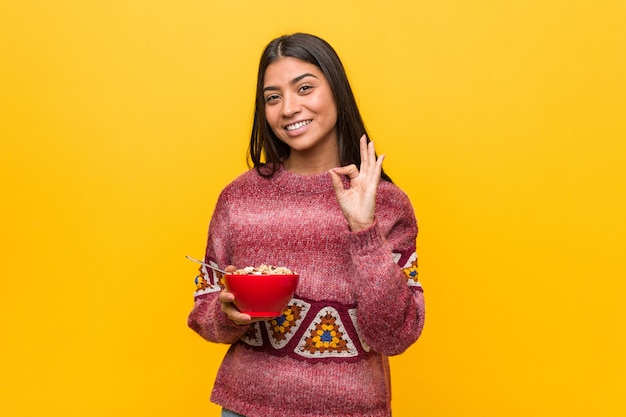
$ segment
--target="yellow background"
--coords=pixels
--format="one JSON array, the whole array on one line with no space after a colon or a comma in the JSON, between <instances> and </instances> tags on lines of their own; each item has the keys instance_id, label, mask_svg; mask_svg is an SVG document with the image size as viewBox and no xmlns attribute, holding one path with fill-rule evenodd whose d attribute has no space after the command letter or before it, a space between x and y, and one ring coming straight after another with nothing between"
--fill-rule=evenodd
<instances>
[{"instance_id":1,"label":"yellow background","mask_svg":"<svg viewBox=\"0 0 626 417\"><path fill-rule=\"evenodd\" d=\"M218 408L207 400L224 347L206 343L186 327L196 269L183 255L202 256L208 222L219 190L243 170L252 112L256 67L262 48L272 37L298 30L319 34L335 46L344 61L377 150L387 154L386 170L413 200L420 223L421 278L427 294L428 321L422 339L401 356L392 359L394 416L626 416L625 294L626 180L626 3L622 1L460 1L314 1L42 1L3 1L0 7L0 163L1 220L0 277L0 416L218 416Z\"/></svg>"}]
</instances>

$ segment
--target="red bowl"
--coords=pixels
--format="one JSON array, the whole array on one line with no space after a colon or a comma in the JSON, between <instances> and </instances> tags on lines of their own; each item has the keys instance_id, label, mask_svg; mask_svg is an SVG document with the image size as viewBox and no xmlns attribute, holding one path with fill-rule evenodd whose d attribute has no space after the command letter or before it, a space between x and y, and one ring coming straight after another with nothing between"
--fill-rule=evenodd
<instances>
[{"instance_id":1,"label":"red bowl","mask_svg":"<svg viewBox=\"0 0 626 417\"><path fill-rule=\"evenodd\" d=\"M227 290L233 293L235 297L234 303L240 311L253 317L276 317L281 315L294 293L299 281L299 274L279 275L228 274L224 274L224 282Z\"/></svg>"}]
</instances>

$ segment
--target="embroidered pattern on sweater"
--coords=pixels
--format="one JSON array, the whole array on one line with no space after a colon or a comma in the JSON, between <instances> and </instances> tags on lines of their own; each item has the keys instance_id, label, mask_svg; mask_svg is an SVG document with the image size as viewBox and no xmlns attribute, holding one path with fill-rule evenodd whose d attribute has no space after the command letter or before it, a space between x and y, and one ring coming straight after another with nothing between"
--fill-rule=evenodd
<instances>
[{"instance_id":1,"label":"embroidered pattern on sweater","mask_svg":"<svg viewBox=\"0 0 626 417\"><path fill-rule=\"evenodd\" d=\"M257 322L252 324L245 334L241 338L241 340L248 344L252 346L262 346L263 342L261 334L260 324L261 323Z\"/></svg>"},{"instance_id":2,"label":"embroidered pattern on sweater","mask_svg":"<svg viewBox=\"0 0 626 417\"><path fill-rule=\"evenodd\" d=\"M300 342L294 351L298 354L309 358L324 357L350 357L357 356L358 352L351 339L347 333L337 310L331 307L324 307L317 315L315 320L310 324Z\"/></svg>"},{"instance_id":3,"label":"embroidered pattern on sweater","mask_svg":"<svg viewBox=\"0 0 626 417\"><path fill-rule=\"evenodd\" d=\"M277 349L282 348L288 344L295 334L297 329L299 328L311 305L301 300L293 299L284 311L282 315L271 320L264 322L269 336L269 340L273 347Z\"/></svg>"},{"instance_id":4,"label":"embroidered pattern on sweater","mask_svg":"<svg viewBox=\"0 0 626 417\"><path fill-rule=\"evenodd\" d=\"M369 348L361 339L356 329L356 309L354 305L347 306L334 302L316 301L293 298L280 316L270 320L254 323L239 340L250 348L263 351L276 356L287 356L297 359L316 362L331 359L338 361L358 361L369 354Z\"/></svg>"},{"instance_id":5,"label":"embroidered pattern on sweater","mask_svg":"<svg viewBox=\"0 0 626 417\"><path fill-rule=\"evenodd\" d=\"M221 291L224 287L223 281L222 274L215 271L215 270L207 268L206 266L201 266L199 274L195 279L196 290L193 296L197 296L214 292ZM211 261L210 264L216 267L219 267L215 262Z\"/></svg>"},{"instance_id":6,"label":"embroidered pattern on sweater","mask_svg":"<svg viewBox=\"0 0 626 417\"><path fill-rule=\"evenodd\" d=\"M405 274L407 278L407 285L410 287L415 287L419 290L422 291L422 286L418 279L418 263L417 256L416 252L410 252L410 255L407 259L402 253L394 252L393 255L394 260L398 265L402 267Z\"/></svg>"},{"instance_id":7,"label":"embroidered pattern on sweater","mask_svg":"<svg viewBox=\"0 0 626 417\"><path fill-rule=\"evenodd\" d=\"M202 291L207 289L209 285L208 281L204 278L203 274L201 274L197 276L196 275L195 282L197 289L197 291Z\"/></svg>"}]
</instances>

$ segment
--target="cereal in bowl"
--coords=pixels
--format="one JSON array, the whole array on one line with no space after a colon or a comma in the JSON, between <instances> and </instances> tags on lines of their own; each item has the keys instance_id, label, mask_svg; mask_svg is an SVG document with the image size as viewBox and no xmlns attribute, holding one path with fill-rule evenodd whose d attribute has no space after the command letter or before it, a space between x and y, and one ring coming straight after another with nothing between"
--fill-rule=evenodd
<instances>
[{"instance_id":1,"label":"cereal in bowl","mask_svg":"<svg viewBox=\"0 0 626 417\"><path fill-rule=\"evenodd\" d=\"M233 274L240 275L246 274L257 275L290 275L294 274L291 270L285 267L281 267L270 265L263 264L257 267L250 266L234 271Z\"/></svg>"}]
</instances>

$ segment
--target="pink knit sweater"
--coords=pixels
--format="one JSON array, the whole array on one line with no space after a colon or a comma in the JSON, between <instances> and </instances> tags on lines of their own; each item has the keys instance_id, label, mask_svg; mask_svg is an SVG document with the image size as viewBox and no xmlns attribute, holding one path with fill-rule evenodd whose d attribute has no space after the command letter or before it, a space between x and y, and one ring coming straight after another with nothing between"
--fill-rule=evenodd
<instances>
[{"instance_id":1,"label":"pink knit sweater","mask_svg":"<svg viewBox=\"0 0 626 417\"><path fill-rule=\"evenodd\" d=\"M221 289L218 276L210 270L202 269L202 282L195 294L195 305L189 316L189 326L205 339L212 342L232 344L220 367L211 397L213 402L249 417L379 417L391 415L389 366L387 357L405 351L420 335L424 322L424 303L422 290L417 278L417 261L415 253L417 226L413 210L408 198L399 188L382 180L378 188L375 225L361 231L351 232L337 202L329 173L303 177L281 169L270 179L264 179L253 169L242 175L224 189L219 198L210 224L205 261L224 267L231 264L240 267L267 264L286 266L300 274L300 282L292 301L281 317L247 326L234 325L221 311L217 296Z\"/></svg>"}]
</instances>

